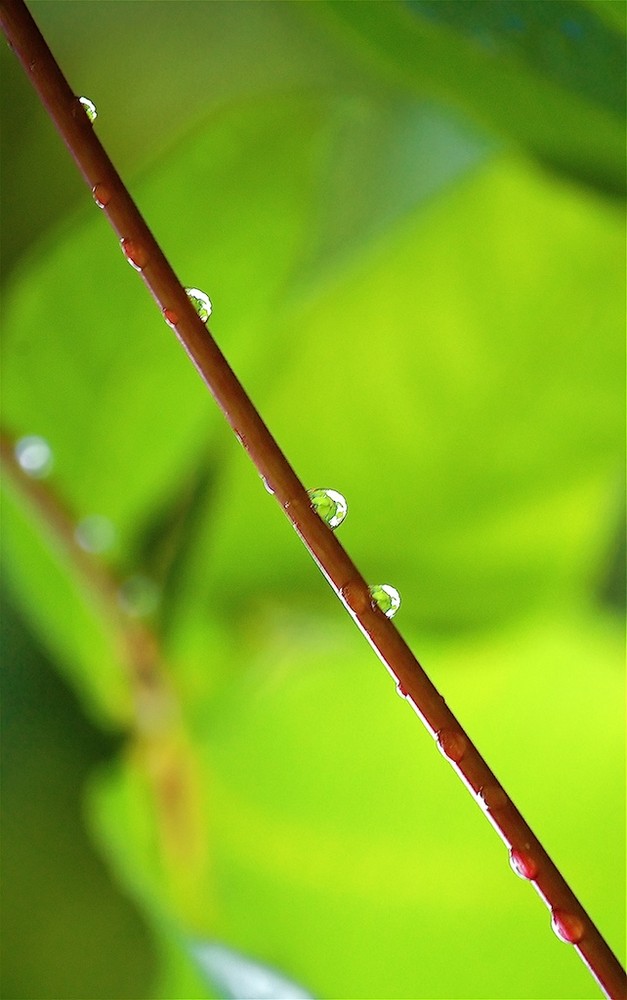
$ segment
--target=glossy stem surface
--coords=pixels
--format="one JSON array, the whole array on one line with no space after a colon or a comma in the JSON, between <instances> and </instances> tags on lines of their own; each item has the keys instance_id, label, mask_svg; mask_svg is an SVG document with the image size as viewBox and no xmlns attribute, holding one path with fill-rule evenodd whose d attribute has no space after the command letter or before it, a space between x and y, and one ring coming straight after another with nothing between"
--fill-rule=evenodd
<instances>
[{"instance_id":1,"label":"glossy stem surface","mask_svg":"<svg viewBox=\"0 0 627 1000\"><path fill-rule=\"evenodd\" d=\"M318 566L450 762L483 809L508 848L532 859L536 874L532 883L553 914L564 915L578 940L571 941L608 997L623 1000L627 995L625 973L613 952L443 699L390 619L372 604L367 584L333 533L312 508L305 490L208 330L199 317L94 132L94 128L61 71L22 0L3 0L0 6L3 30L92 192L100 193L99 203L118 236L141 263L140 274L164 315L176 316L175 333L258 470L285 511Z\"/></svg>"}]
</instances>

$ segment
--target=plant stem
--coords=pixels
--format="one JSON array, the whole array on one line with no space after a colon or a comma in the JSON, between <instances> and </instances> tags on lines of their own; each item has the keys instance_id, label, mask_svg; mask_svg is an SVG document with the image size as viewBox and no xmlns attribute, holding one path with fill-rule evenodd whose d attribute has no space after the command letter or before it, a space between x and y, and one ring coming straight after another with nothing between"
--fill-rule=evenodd
<instances>
[{"instance_id":1,"label":"plant stem","mask_svg":"<svg viewBox=\"0 0 627 1000\"><path fill-rule=\"evenodd\" d=\"M204 324L200 320L181 285L92 129L92 125L68 84L22 0L2 0L2 27L92 192L96 194L114 230L140 266L143 279L163 313L176 316L175 333L239 439L326 578L450 762L479 803L508 848L523 859L533 885L563 928L605 993L614 1000L627 997L624 971L605 940L422 668L392 622L372 603L367 584L337 539L311 507L308 495Z\"/></svg>"}]
</instances>

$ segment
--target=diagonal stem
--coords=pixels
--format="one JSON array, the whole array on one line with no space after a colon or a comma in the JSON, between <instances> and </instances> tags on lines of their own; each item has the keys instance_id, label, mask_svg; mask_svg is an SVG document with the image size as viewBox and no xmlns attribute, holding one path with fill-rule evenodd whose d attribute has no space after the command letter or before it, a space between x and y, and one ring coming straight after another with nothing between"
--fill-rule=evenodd
<instances>
[{"instance_id":1,"label":"diagonal stem","mask_svg":"<svg viewBox=\"0 0 627 1000\"><path fill-rule=\"evenodd\" d=\"M103 207L130 260L139 268L143 279L239 439L326 578L407 699L502 838L518 871L527 876L551 911L554 929L574 946L608 997L619 1000L627 996L624 970L599 931L418 662L392 622L371 601L367 583L332 532L313 510L306 492L205 325L199 319L184 290L93 131L92 126L22 0L2 0L2 28L99 204Z\"/></svg>"}]
</instances>

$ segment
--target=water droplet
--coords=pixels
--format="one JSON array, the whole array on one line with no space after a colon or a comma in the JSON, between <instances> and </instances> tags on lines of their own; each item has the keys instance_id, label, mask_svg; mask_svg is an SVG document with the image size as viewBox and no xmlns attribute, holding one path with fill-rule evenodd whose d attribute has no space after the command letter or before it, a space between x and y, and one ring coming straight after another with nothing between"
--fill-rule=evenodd
<instances>
[{"instance_id":1,"label":"water droplet","mask_svg":"<svg viewBox=\"0 0 627 1000\"><path fill-rule=\"evenodd\" d=\"M92 101L85 97L79 97L79 102L83 107L87 116L92 124L95 121L98 115L96 107Z\"/></svg>"},{"instance_id":2,"label":"water droplet","mask_svg":"<svg viewBox=\"0 0 627 1000\"><path fill-rule=\"evenodd\" d=\"M14 452L17 462L25 473L34 478L43 478L50 473L53 463L53 455L51 447L45 439L36 435L29 435L18 440L15 445Z\"/></svg>"},{"instance_id":3,"label":"water droplet","mask_svg":"<svg viewBox=\"0 0 627 1000\"><path fill-rule=\"evenodd\" d=\"M122 250L128 261L136 270L141 272L146 266L148 262L148 255L142 245L130 239L124 238L120 241Z\"/></svg>"},{"instance_id":4,"label":"water droplet","mask_svg":"<svg viewBox=\"0 0 627 1000\"><path fill-rule=\"evenodd\" d=\"M265 489L270 495L274 495L275 493L274 489L272 487L268 481L265 477L261 477L262 479L262 483Z\"/></svg>"},{"instance_id":5,"label":"water droplet","mask_svg":"<svg viewBox=\"0 0 627 1000\"><path fill-rule=\"evenodd\" d=\"M519 877L529 880L534 880L538 873L538 869L536 861L527 851L512 849L510 852L510 864L513 870Z\"/></svg>"},{"instance_id":6,"label":"water droplet","mask_svg":"<svg viewBox=\"0 0 627 1000\"><path fill-rule=\"evenodd\" d=\"M134 574L126 579L121 585L118 591L118 601L123 610L131 617L143 618L152 615L156 610L160 601L160 592L156 582L142 574Z\"/></svg>"},{"instance_id":7,"label":"water droplet","mask_svg":"<svg viewBox=\"0 0 627 1000\"><path fill-rule=\"evenodd\" d=\"M385 584L383 585L374 585L369 588L372 604L377 606L388 618L392 618L397 612L401 603L401 598L399 593L395 588L390 585Z\"/></svg>"},{"instance_id":8,"label":"water droplet","mask_svg":"<svg viewBox=\"0 0 627 1000\"><path fill-rule=\"evenodd\" d=\"M106 207L111 199L112 195L109 189L106 185L98 183L94 186L92 190L93 197L97 205L102 208Z\"/></svg>"},{"instance_id":9,"label":"water droplet","mask_svg":"<svg viewBox=\"0 0 627 1000\"><path fill-rule=\"evenodd\" d=\"M491 811L503 808L507 805L508 797L502 788L497 784L490 784L481 788L479 792L479 796L485 807Z\"/></svg>"},{"instance_id":10,"label":"water droplet","mask_svg":"<svg viewBox=\"0 0 627 1000\"><path fill-rule=\"evenodd\" d=\"M315 489L307 491L308 495L312 507L319 516L331 529L335 530L344 520L347 514L348 508L346 500L342 494L332 489Z\"/></svg>"},{"instance_id":11,"label":"water droplet","mask_svg":"<svg viewBox=\"0 0 627 1000\"><path fill-rule=\"evenodd\" d=\"M172 328L176 328L179 322L179 318L176 312L170 309L166 308L163 311L163 315L165 320Z\"/></svg>"},{"instance_id":12,"label":"water droplet","mask_svg":"<svg viewBox=\"0 0 627 1000\"><path fill-rule=\"evenodd\" d=\"M585 932L584 922L577 916L556 908L552 912L552 927L556 935L566 943L577 944L581 941Z\"/></svg>"},{"instance_id":13,"label":"water droplet","mask_svg":"<svg viewBox=\"0 0 627 1000\"><path fill-rule=\"evenodd\" d=\"M402 685L400 681L396 685L396 692L401 698L406 699L409 697L408 693Z\"/></svg>"},{"instance_id":14,"label":"water droplet","mask_svg":"<svg viewBox=\"0 0 627 1000\"><path fill-rule=\"evenodd\" d=\"M105 552L114 545L116 538L116 531L111 519L101 515L89 515L81 520L75 528L75 538L79 546L85 551L96 554Z\"/></svg>"},{"instance_id":15,"label":"water droplet","mask_svg":"<svg viewBox=\"0 0 627 1000\"><path fill-rule=\"evenodd\" d=\"M203 323L207 322L212 312L212 304L208 296L202 291L196 288L186 288L185 290L191 302Z\"/></svg>"},{"instance_id":16,"label":"water droplet","mask_svg":"<svg viewBox=\"0 0 627 1000\"><path fill-rule=\"evenodd\" d=\"M459 763L465 755L468 745L465 736L460 732L444 729L439 732L437 736L438 747L443 755L454 762Z\"/></svg>"}]
</instances>

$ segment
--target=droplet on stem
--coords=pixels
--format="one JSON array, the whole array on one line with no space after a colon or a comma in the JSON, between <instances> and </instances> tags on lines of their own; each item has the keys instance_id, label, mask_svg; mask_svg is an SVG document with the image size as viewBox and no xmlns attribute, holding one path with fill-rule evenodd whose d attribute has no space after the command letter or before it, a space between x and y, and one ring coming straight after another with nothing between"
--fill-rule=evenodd
<instances>
[{"instance_id":1,"label":"droplet on stem","mask_svg":"<svg viewBox=\"0 0 627 1000\"><path fill-rule=\"evenodd\" d=\"M43 478L50 473L53 463L53 453L49 444L44 438L37 435L29 435L19 439L16 443L14 449L15 458L24 472L33 478Z\"/></svg>"},{"instance_id":2,"label":"droplet on stem","mask_svg":"<svg viewBox=\"0 0 627 1000\"><path fill-rule=\"evenodd\" d=\"M583 922L578 916L559 909L552 910L552 927L556 935L566 943L577 944L582 940L585 932L585 928Z\"/></svg>"},{"instance_id":3,"label":"droplet on stem","mask_svg":"<svg viewBox=\"0 0 627 1000\"><path fill-rule=\"evenodd\" d=\"M538 873L538 867L536 861L527 851L515 849L510 850L510 864L514 872L520 877L527 880L534 880Z\"/></svg>"},{"instance_id":4,"label":"droplet on stem","mask_svg":"<svg viewBox=\"0 0 627 1000\"><path fill-rule=\"evenodd\" d=\"M104 516L95 514L83 518L77 525L75 531L75 538L78 544L83 550L95 554L100 554L108 550L114 545L116 538L115 526L110 519Z\"/></svg>"},{"instance_id":5,"label":"droplet on stem","mask_svg":"<svg viewBox=\"0 0 627 1000\"><path fill-rule=\"evenodd\" d=\"M370 593L359 581L354 581L344 585L340 590L340 595L350 609L357 615L361 615L371 606Z\"/></svg>"},{"instance_id":6,"label":"droplet on stem","mask_svg":"<svg viewBox=\"0 0 627 1000\"><path fill-rule=\"evenodd\" d=\"M82 96L78 98L79 102L83 107L87 116L91 123L95 121L98 115L98 113L95 104L89 99Z\"/></svg>"},{"instance_id":7,"label":"droplet on stem","mask_svg":"<svg viewBox=\"0 0 627 1000\"><path fill-rule=\"evenodd\" d=\"M172 328L176 328L179 322L179 318L176 312L170 309L166 308L163 311L163 315L165 320Z\"/></svg>"},{"instance_id":8,"label":"droplet on stem","mask_svg":"<svg viewBox=\"0 0 627 1000\"><path fill-rule=\"evenodd\" d=\"M401 598L399 593L395 588L390 585L385 584L383 585L374 585L369 588L372 604L377 607L384 613L386 617L391 618L397 613L401 603Z\"/></svg>"},{"instance_id":9,"label":"droplet on stem","mask_svg":"<svg viewBox=\"0 0 627 1000\"><path fill-rule=\"evenodd\" d=\"M146 266L148 262L148 255L142 245L130 239L124 238L120 241L122 250L128 261L137 271L141 272Z\"/></svg>"},{"instance_id":10,"label":"droplet on stem","mask_svg":"<svg viewBox=\"0 0 627 1000\"><path fill-rule=\"evenodd\" d=\"M100 183L93 186L92 193L95 201L98 206L102 208L106 207L111 199L112 196L110 191L106 185Z\"/></svg>"},{"instance_id":11,"label":"droplet on stem","mask_svg":"<svg viewBox=\"0 0 627 1000\"><path fill-rule=\"evenodd\" d=\"M462 733L452 730L442 729L437 736L438 747L443 755L454 762L459 763L463 758L466 752L468 744L466 738Z\"/></svg>"},{"instance_id":12,"label":"droplet on stem","mask_svg":"<svg viewBox=\"0 0 627 1000\"><path fill-rule=\"evenodd\" d=\"M264 487L268 494L273 495L275 494L275 491L271 485L266 478L262 476L262 483Z\"/></svg>"},{"instance_id":13,"label":"droplet on stem","mask_svg":"<svg viewBox=\"0 0 627 1000\"><path fill-rule=\"evenodd\" d=\"M126 579L121 585L118 591L118 601L122 609L131 617L142 618L152 615L156 610L159 604L161 595L157 584L150 578L142 574L134 574Z\"/></svg>"},{"instance_id":14,"label":"droplet on stem","mask_svg":"<svg viewBox=\"0 0 627 1000\"><path fill-rule=\"evenodd\" d=\"M185 288L186 293L199 316L202 322L206 323L212 312L212 304L208 296L202 290L195 288Z\"/></svg>"},{"instance_id":15,"label":"droplet on stem","mask_svg":"<svg viewBox=\"0 0 627 1000\"><path fill-rule=\"evenodd\" d=\"M347 514L348 509L347 502L342 494L332 489L314 489L307 491L311 506L321 519L326 523L328 527L334 530L343 522Z\"/></svg>"},{"instance_id":16,"label":"droplet on stem","mask_svg":"<svg viewBox=\"0 0 627 1000\"><path fill-rule=\"evenodd\" d=\"M480 789L479 796L484 806L491 811L503 808L507 805L508 797L502 788L496 784L488 784Z\"/></svg>"}]
</instances>

